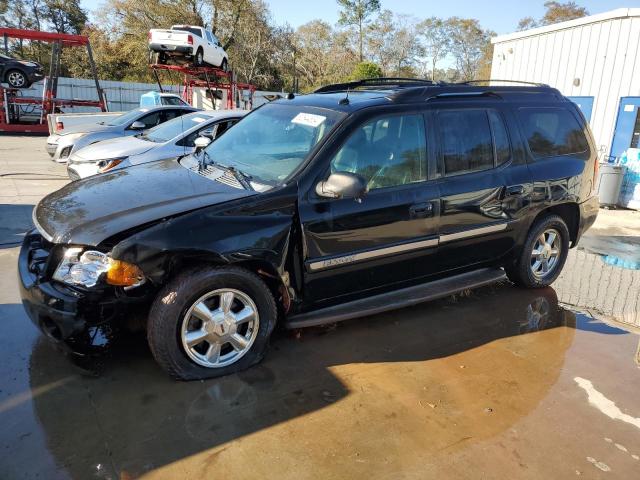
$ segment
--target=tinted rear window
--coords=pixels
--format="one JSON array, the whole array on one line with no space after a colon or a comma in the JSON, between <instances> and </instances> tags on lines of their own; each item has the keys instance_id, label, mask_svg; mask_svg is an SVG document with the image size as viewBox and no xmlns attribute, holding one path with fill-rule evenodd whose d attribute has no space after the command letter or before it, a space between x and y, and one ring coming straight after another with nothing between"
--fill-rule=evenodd
<instances>
[{"instance_id":1,"label":"tinted rear window","mask_svg":"<svg viewBox=\"0 0 640 480\"><path fill-rule=\"evenodd\" d=\"M173 27L172 30L188 32L194 34L199 37L201 37L201 30L196 28L186 27Z\"/></svg>"},{"instance_id":2,"label":"tinted rear window","mask_svg":"<svg viewBox=\"0 0 640 480\"><path fill-rule=\"evenodd\" d=\"M576 118L570 111L563 108L522 108L518 111L530 149L534 156L540 158L553 156L579 154L588 151L588 143L584 134L583 129Z\"/></svg>"}]
</instances>

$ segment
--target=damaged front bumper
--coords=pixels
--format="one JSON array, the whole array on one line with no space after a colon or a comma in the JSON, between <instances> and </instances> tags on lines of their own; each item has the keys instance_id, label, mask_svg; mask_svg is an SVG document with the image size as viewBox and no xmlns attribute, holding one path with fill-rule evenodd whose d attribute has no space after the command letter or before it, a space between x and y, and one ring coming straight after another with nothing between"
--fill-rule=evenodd
<instances>
[{"instance_id":1,"label":"damaged front bumper","mask_svg":"<svg viewBox=\"0 0 640 480\"><path fill-rule=\"evenodd\" d=\"M18 270L21 299L27 314L35 325L48 337L68 351L76 354L87 355L102 353L111 345L122 326L125 312L133 311L141 299L117 298L114 287L91 292L69 287L56 281L52 281L50 273L57 265L53 244L49 243L39 233L31 232L26 235L19 255Z\"/></svg>"}]
</instances>

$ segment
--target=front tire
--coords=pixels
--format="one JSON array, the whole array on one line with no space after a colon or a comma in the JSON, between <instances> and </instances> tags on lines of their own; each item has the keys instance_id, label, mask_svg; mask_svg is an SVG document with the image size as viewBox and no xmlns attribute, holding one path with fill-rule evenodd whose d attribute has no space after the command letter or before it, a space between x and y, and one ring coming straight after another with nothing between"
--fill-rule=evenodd
<instances>
[{"instance_id":1,"label":"front tire","mask_svg":"<svg viewBox=\"0 0 640 480\"><path fill-rule=\"evenodd\" d=\"M5 77L5 81L9 84L10 87L15 88L28 88L30 85L25 74L22 71L13 69L8 71Z\"/></svg>"},{"instance_id":2,"label":"front tire","mask_svg":"<svg viewBox=\"0 0 640 480\"><path fill-rule=\"evenodd\" d=\"M147 337L154 358L169 375L179 380L189 380L219 377L243 370L259 362L265 356L270 336L277 320L277 312L274 298L267 286L258 276L244 269L235 267L205 267L186 271L169 282L159 293L152 305L147 323Z\"/></svg>"},{"instance_id":3,"label":"front tire","mask_svg":"<svg viewBox=\"0 0 640 480\"><path fill-rule=\"evenodd\" d=\"M526 288L540 288L548 286L559 276L566 261L570 242L570 235L566 224L560 216L554 215L548 215L535 222L528 234L522 250L513 265L505 268L508 278L517 285Z\"/></svg>"}]
</instances>

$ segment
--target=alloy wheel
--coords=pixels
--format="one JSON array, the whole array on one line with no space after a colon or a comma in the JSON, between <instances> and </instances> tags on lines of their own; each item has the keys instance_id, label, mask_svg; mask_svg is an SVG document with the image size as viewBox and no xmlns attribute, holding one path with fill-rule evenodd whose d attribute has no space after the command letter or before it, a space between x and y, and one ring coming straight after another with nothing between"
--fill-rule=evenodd
<instances>
[{"instance_id":1,"label":"alloy wheel","mask_svg":"<svg viewBox=\"0 0 640 480\"><path fill-rule=\"evenodd\" d=\"M25 84L26 80L24 75L19 72L15 71L9 73L7 80L10 85L14 87L21 87Z\"/></svg>"},{"instance_id":2,"label":"alloy wheel","mask_svg":"<svg viewBox=\"0 0 640 480\"><path fill-rule=\"evenodd\" d=\"M559 262L562 246L560 233L555 228L550 228L542 232L536 240L531 253L531 273L538 279L543 279L553 274Z\"/></svg>"},{"instance_id":3,"label":"alloy wheel","mask_svg":"<svg viewBox=\"0 0 640 480\"><path fill-rule=\"evenodd\" d=\"M188 310L182 320L181 335L181 342L184 350L191 360L202 366L209 368L219 368L235 363L250 350L258 333L259 319L257 307L249 296L238 290L225 288L212 291L199 298Z\"/></svg>"}]
</instances>

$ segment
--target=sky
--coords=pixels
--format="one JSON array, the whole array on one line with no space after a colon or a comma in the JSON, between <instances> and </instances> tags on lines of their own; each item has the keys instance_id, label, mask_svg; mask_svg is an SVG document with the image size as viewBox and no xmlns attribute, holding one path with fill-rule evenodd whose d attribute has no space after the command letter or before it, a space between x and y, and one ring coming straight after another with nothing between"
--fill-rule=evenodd
<instances>
[{"instance_id":1,"label":"sky","mask_svg":"<svg viewBox=\"0 0 640 480\"><path fill-rule=\"evenodd\" d=\"M489 2L478 0L381 0L383 9L388 9L401 14L409 14L419 18L425 18L433 16L444 18L454 16L478 19L483 27L501 34L513 32L516 28L518 21L525 16L540 17L544 14L544 0L516 0L496 2ZM295 28L311 20L320 18L332 24L336 23L338 16L338 9L336 0L266 0L277 24L289 24ZM575 0L580 5L586 7L591 14L600 13L622 7L633 7L636 0ZM104 0L81 0L84 7L94 11Z\"/></svg>"}]
</instances>

